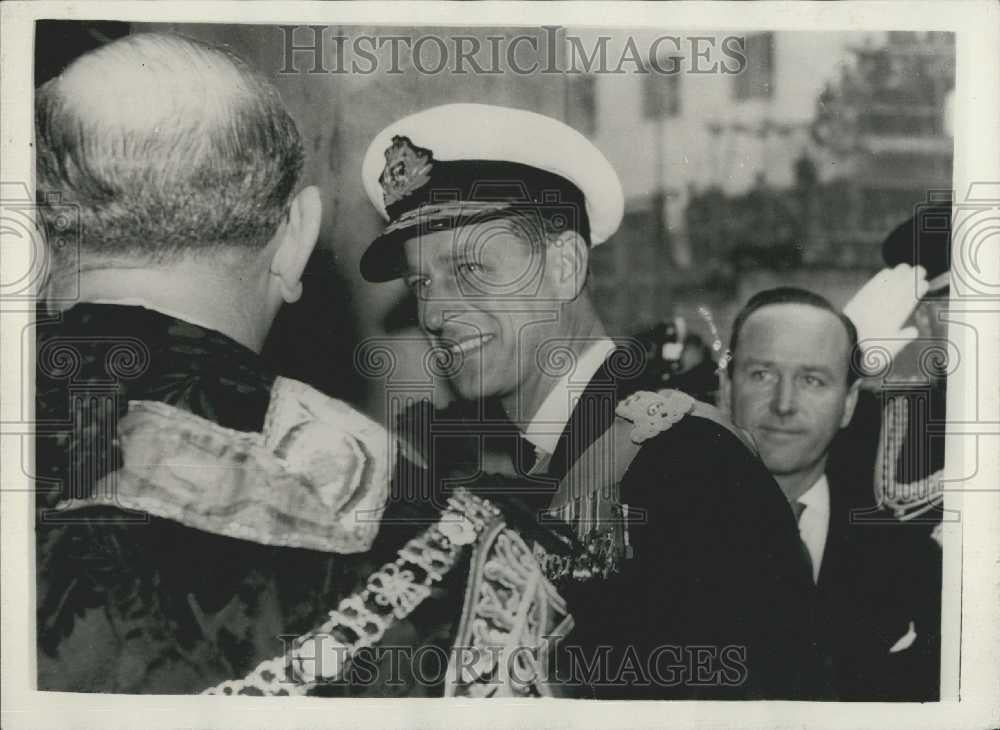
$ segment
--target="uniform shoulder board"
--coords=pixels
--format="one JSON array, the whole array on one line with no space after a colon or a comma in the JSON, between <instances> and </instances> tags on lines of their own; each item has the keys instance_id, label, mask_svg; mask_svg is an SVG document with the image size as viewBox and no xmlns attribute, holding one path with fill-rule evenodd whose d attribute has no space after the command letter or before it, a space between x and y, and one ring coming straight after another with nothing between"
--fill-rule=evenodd
<instances>
[{"instance_id":1,"label":"uniform shoulder board","mask_svg":"<svg viewBox=\"0 0 1000 730\"><path fill-rule=\"evenodd\" d=\"M638 391L619 402L616 411L616 415L632 423L630 438L634 443L639 444L667 430L695 409L696 400L685 393L675 390L665 390L658 393L647 391Z\"/></svg>"},{"instance_id":2,"label":"uniform shoulder board","mask_svg":"<svg viewBox=\"0 0 1000 730\"><path fill-rule=\"evenodd\" d=\"M658 392L638 391L619 402L616 412L617 416L633 424L629 437L633 443L639 444L665 431L686 416L694 416L710 420L727 430L738 438L755 456L759 455L754 439L750 433L734 424L728 417L712 405L698 401L689 395L677 390L665 389Z\"/></svg>"}]
</instances>

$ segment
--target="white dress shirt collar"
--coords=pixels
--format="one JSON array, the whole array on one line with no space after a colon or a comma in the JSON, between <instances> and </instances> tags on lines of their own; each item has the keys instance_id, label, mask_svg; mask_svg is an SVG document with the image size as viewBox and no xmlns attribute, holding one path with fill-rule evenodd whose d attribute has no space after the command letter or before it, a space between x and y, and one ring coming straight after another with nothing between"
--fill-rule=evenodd
<instances>
[{"instance_id":1,"label":"white dress shirt collar","mask_svg":"<svg viewBox=\"0 0 1000 730\"><path fill-rule=\"evenodd\" d=\"M615 344L609 339L605 338L592 344L577 357L575 366L558 381L543 401L525 430L524 437L543 453L550 455L554 452L559 439L568 421L582 390L598 371L607 357L615 348Z\"/></svg>"},{"instance_id":2,"label":"white dress shirt collar","mask_svg":"<svg viewBox=\"0 0 1000 730\"><path fill-rule=\"evenodd\" d=\"M814 583L818 580L829 527L830 507L830 496L828 480L825 473L815 482L813 486L799 497L797 501L805 507L799 518L799 528L800 536L808 551L812 562Z\"/></svg>"}]
</instances>

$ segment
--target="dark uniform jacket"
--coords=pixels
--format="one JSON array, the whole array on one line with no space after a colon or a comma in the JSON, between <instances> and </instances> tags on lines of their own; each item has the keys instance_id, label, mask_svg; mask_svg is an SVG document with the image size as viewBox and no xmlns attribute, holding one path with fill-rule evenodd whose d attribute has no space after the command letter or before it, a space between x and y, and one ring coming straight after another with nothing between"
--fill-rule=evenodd
<instances>
[{"instance_id":1,"label":"dark uniform jacket","mask_svg":"<svg viewBox=\"0 0 1000 730\"><path fill-rule=\"evenodd\" d=\"M689 416L644 444L622 481L622 498L630 507L629 537L635 553L617 575L585 581L563 580L557 583L575 619L575 629L561 643L556 674L583 696L607 698L798 698L818 693L819 662L807 633L812 587L791 510L770 474L735 434L711 420ZM614 423L616 403L634 389L620 366L633 358L628 351L614 351L584 391L563 432L547 471L503 486L537 520L571 465ZM504 428L486 407L478 427L490 435L474 439L470 452L503 438ZM483 455L450 456L467 462L466 482L496 488L496 483L482 473ZM506 424L507 438L515 438L512 425ZM450 439L438 439L442 445L454 445Z\"/></svg>"},{"instance_id":2,"label":"dark uniform jacket","mask_svg":"<svg viewBox=\"0 0 1000 730\"><path fill-rule=\"evenodd\" d=\"M710 420L689 415L644 444L621 482L621 500L629 506L629 534L635 557L624 562L621 572L609 579L582 585L579 618L581 646L611 645L608 676L596 685L599 698L794 698L812 694L817 667L809 645L804 618L810 610L808 577L799 547L797 529L782 493L762 464L731 431ZM617 401L629 393L628 379L616 374L614 352L581 396L553 457L548 475L559 480L591 442L610 426Z\"/></svg>"}]
</instances>

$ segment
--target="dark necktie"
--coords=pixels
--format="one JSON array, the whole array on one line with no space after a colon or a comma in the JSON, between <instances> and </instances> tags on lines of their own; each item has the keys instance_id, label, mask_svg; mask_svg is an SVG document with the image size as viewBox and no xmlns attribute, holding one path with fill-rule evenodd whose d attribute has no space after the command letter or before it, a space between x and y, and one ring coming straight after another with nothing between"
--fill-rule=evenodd
<instances>
[{"instance_id":1,"label":"dark necktie","mask_svg":"<svg viewBox=\"0 0 1000 730\"><path fill-rule=\"evenodd\" d=\"M800 550L809 569L810 578L814 573L814 568L811 554L807 546L803 540L800 531L799 538ZM801 516L807 506L797 500L791 504L797 527L798 528Z\"/></svg>"},{"instance_id":2,"label":"dark necktie","mask_svg":"<svg viewBox=\"0 0 1000 730\"><path fill-rule=\"evenodd\" d=\"M535 445L523 436L517 435L517 447L515 457L517 461L515 465L520 474L527 475L534 466L537 459L537 451Z\"/></svg>"}]
</instances>

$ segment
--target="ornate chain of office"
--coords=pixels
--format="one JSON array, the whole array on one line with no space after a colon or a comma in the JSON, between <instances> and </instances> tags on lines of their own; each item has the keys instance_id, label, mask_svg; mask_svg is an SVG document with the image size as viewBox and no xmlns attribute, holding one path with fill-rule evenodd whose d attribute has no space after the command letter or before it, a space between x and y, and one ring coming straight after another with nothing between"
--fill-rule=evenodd
<instances>
[{"instance_id":1,"label":"ornate chain of office","mask_svg":"<svg viewBox=\"0 0 1000 730\"><path fill-rule=\"evenodd\" d=\"M431 587L438 582L455 566L464 548L477 542L484 532L493 533L502 522L501 511L488 501L458 489L439 520L400 549L394 562L385 564L370 576L365 589L342 600L336 610L330 612L328 620L311 632L299 637L287 654L264 661L245 678L225 682L205 690L204 694L241 695L306 695L320 683L337 681L343 678L353 656L359 649L376 645L394 622L406 619L431 593Z\"/></svg>"}]
</instances>

